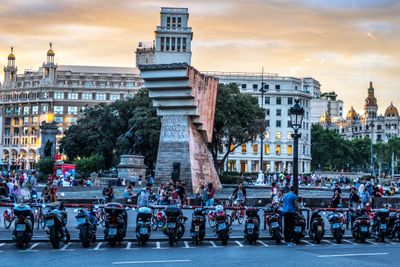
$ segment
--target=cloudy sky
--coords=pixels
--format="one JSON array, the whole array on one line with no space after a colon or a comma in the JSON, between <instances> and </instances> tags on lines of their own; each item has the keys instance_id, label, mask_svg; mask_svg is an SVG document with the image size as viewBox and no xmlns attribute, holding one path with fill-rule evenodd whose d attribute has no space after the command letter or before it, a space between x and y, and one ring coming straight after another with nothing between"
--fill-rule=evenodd
<instances>
[{"instance_id":1,"label":"cloudy sky","mask_svg":"<svg viewBox=\"0 0 400 267\"><path fill-rule=\"evenodd\" d=\"M361 111L369 81L373 80L381 114L392 100L400 109L400 1L392 0L236 0L175 0L169 1L139 0L1 0L0 13L0 65L5 65L10 46L14 46L19 70L38 67L44 61L49 41L53 41L57 64L124 66L135 66L134 52L139 41L149 41L153 39L155 26L159 24L159 10L161 6L189 7L191 25L194 31L192 64L199 70L238 71L260 71L262 66L269 72L293 76L312 76L321 82L323 91L335 90L344 101L346 110L352 105Z\"/></svg>"}]
</instances>

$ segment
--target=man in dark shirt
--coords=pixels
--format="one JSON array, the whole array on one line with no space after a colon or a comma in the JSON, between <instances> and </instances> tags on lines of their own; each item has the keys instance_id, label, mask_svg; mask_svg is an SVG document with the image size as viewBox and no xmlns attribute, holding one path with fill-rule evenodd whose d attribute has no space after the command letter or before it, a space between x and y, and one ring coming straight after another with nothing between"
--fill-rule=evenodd
<instances>
[{"instance_id":1,"label":"man in dark shirt","mask_svg":"<svg viewBox=\"0 0 400 267\"><path fill-rule=\"evenodd\" d=\"M176 184L176 191L181 201L182 205L186 203L186 191L184 187L180 181L177 181Z\"/></svg>"},{"instance_id":2,"label":"man in dark shirt","mask_svg":"<svg viewBox=\"0 0 400 267\"><path fill-rule=\"evenodd\" d=\"M357 188L353 187L351 188L351 192L349 196L349 205L351 206L355 204L359 204L361 201L360 196L357 194L356 189Z\"/></svg>"}]
</instances>

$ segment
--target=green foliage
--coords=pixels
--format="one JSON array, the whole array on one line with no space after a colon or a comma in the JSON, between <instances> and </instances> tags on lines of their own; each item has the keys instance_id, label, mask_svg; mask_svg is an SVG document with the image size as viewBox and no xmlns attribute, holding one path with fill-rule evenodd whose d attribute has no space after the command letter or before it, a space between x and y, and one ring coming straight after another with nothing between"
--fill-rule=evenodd
<instances>
[{"instance_id":1,"label":"green foliage","mask_svg":"<svg viewBox=\"0 0 400 267\"><path fill-rule=\"evenodd\" d=\"M128 131L130 127L134 126L135 134L141 134L145 141L139 150L145 157L145 162L149 167L154 165L157 151L160 131L160 119L157 117L156 110L152 105L151 100L146 89L141 89L134 97L117 101L109 105L101 104L91 108L86 109L82 117L77 124L72 126L66 131L65 136L61 141L60 146L60 150L68 156L69 160L73 161L80 157L89 157L93 155L98 155L102 156L103 161L101 165L101 169L108 169L118 163L121 152L117 146L117 141L118 137Z\"/></svg>"},{"instance_id":2,"label":"green foliage","mask_svg":"<svg viewBox=\"0 0 400 267\"><path fill-rule=\"evenodd\" d=\"M88 178L92 172L98 172L102 168L104 160L102 155L92 155L92 156L80 158L80 159L76 161L76 171L79 177L84 178Z\"/></svg>"},{"instance_id":3,"label":"green foliage","mask_svg":"<svg viewBox=\"0 0 400 267\"><path fill-rule=\"evenodd\" d=\"M37 164L37 168L39 172L38 175L38 180L41 181L46 181L48 175L52 175L55 162L52 158L46 157L47 158L40 159Z\"/></svg>"},{"instance_id":4,"label":"green foliage","mask_svg":"<svg viewBox=\"0 0 400 267\"><path fill-rule=\"evenodd\" d=\"M265 131L265 112L258 106L258 99L248 94L241 93L237 84L227 84L229 85L219 84L218 89L215 117L214 121L213 138L211 146L211 151L215 164L217 161L217 156L225 147L227 152L223 156L222 161L224 163L230 152L229 149L232 146L236 148L247 142L251 142L256 140L257 136Z\"/></svg>"}]
</instances>

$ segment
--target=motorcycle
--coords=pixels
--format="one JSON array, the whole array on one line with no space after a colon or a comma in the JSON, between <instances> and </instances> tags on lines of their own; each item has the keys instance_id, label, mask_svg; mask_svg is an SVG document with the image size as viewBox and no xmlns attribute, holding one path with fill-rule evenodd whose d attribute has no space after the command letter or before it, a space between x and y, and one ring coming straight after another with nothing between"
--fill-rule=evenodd
<instances>
[{"instance_id":1,"label":"motorcycle","mask_svg":"<svg viewBox=\"0 0 400 267\"><path fill-rule=\"evenodd\" d=\"M389 219L387 235L388 238L393 239L397 238L400 242L400 213L396 212L391 212L389 215Z\"/></svg>"},{"instance_id":2,"label":"motorcycle","mask_svg":"<svg viewBox=\"0 0 400 267\"><path fill-rule=\"evenodd\" d=\"M145 245L148 240L149 240L151 233L151 225L152 211L150 208L146 207L139 207L138 212L136 220L136 235L139 245Z\"/></svg>"},{"instance_id":3,"label":"motorcycle","mask_svg":"<svg viewBox=\"0 0 400 267\"><path fill-rule=\"evenodd\" d=\"M127 214L126 210L130 208L124 208L123 204L111 202L104 205L104 210L107 215L104 230L105 237L103 239L107 240L110 247L114 247L117 242L121 243L126 236L127 222Z\"/></svg>"},{"instance_id":4,"label":"motorcycle","mask_svg":"<svg viewBox=\"0 0 400 267\"><path fill-rule=\"evenodd\" d=\"M359 242L364 243L366 242L366 238L370 236L369 229L370 223L369 219L366 215L364 209L356 209L352 211L351 216L353 218L352 233L353 238L357 241L361 241Z\"/></svg>"},{"instance_id":5,"label":"motorcycle","mask_svg":"<svg viewBox=\"0 0 400 267\"><path fill-rule=\"evenodd\" d=\"M75 217L76 220L78 225L76 229L79 229L79 238L82 244L82 246L86 248L89 247L91 242L94 243L96 242L96 236L97 224L98 224L97 220L96 215L92 209L87 210L89 211L84 211L83 209L79 209L74 211L78 213Z\"/></svg>"},{"instance_id":6,"label":"motorcycle","mask_svg":"<svg viewBox=\"0 0 400 267\"><path fill-rule=\"evenodd\" d=\"M309 235L310 237L315 243L320 244L321 241L324 236L325 232L324 225L324 221L320 213L320 210L316 209L318 210L314 210L311 214L310 226Z\"/></svg>"},{"instance_id":7,"label":"motorcycle","mask_svg":"<svg viewBox=\"0 0 400 267\"><path fill-rule=\"evenodd\" d=\"M379 209L372 215L370 215L374 217L373 218L371 225L371 229L372 235L375 239L377 241L384 242L386 234L387 234L388 223L389 211L386 209Z\"/></svg>"},{"instance_id":8,"label":"motorcycle","mask_svg":"<svg viewBox=\"0 0 400 267\"><path fill-rule=\"evenodd\" d=\"M275 207L271 207L264 211L264 229L265 231L267 224L268 226L270 235L275 241L277 245L280 245L282 240L281 216L279 210Z\"/></svg>"},{"instance_id":9,"label":"motorcycle","mask_svg":"<svg viewBox=\"0 0 400 267\"><path fill-rule=\"evenodd\" d=\"M344 225L344 217L342 213L332 213L327 215L328 222L330 223L330 230L333 237L336 241L337 244L340 244L345 232Z\"/></svg>"},{"instance_id":10,"label":"motorcycle","mask_svg":"<svg viewBox=\"0 0 400 267\"><path fill-rule=\"evenodd\" d=\"M164 233L167 237L168 235L169 245L172 246L178 241L182 238L185 230L184 224L187 219L184 217L180 208L176 206L169 206L165 208L166 220L166 226L168 226L164 229Z\"/></svg>"},{"instance_id":11,"label":"motorcycle","mask_svg":"<svg viewBox=\"0 0 400 267\"><path fill-rule=\"evenodd\" d=\"M193 213L192 215L192 219L190 233L191 231L192 242L196 245L197 245L204 240L205 234L205 225L206 217L204 210L201 208L196 208Z\"/></svg>"},{"instance_id":12,"label":"motorcycle","mask_svg":"<svg viewBox=\"0 0 400 267\"><path fill-rule=\"evenodd\" d=\"M161 228L160 229L164 227L166 223L166 219L165 212L162 210L157 210L153 216L152 221L152 230L155 231L159 228Z\"/></svg>"},{"instance_id":13,"label":"motorcycle","mask_svg":"<svg viewBox=\"0 0 400 267\"><path fill-rule=\"evenodd\" d=\"M254 207L248 207L245 212L246 216L245 226L244 233L244 237L248 243L249 244L251 245L256 242L259 238L260 223L260 219L258 213L258 209Z\"/></svg>"},{"instance_id":14,"label":"motorcycle","mask_svg":"<svg viewBox=\"0 0 400 267\"><path fill-rule=\"evenodd\" d=\"M306 221L304 216L299 209L295 214L295 221L293 235L293 239L296 244L299 244L301 239L306 235L306 229L305 231L306 225Z\"/></svg>"},{"instance_id":15,"label":"motorcycle","mask_svg":"<svg viewBox=\"0 0 400 267\"><path fill-rule=\"evenodd\" d=\"M26 245L32 240L33 233L34 221L33 215L30 205L19 204L14 206L14 214L16 218L15 221L15 228L13 232L13 238L18 248L21 249Z\"/></svg>"},{"instance_id":16,"label":"motorcycle","mask_svg":"<svg viewBox=\"0 0 400 267\"><path fill-rule=\"evenodd\" d=\"M219 240L221 240L221 241L223 245L227 245L229 239L230 229L230 223L226 213L221 205L217 205L215 209L215 213L214 217L215 221L216 233Z\"/></svg>"},{"instance_id":17,"label":"motorcycle","mask_svg":"<svg viewBox=\"0 0 400 267\"><path fill-rule=\"evenodd\" d=\"M66 227L67 223L67 213L64 208L63 203L57 204L52 204L43 204L43 208L50 205L49 209L44 216L45 224L48 229L47 234L48 232L51 244L54 249L58 249L60 246L60 242L68 243L70 240L70 235Z\"/></svg>"},{"instance_id":18,"label":"motorcycle","mask_svg":"<svg viewBox=\"0 0 400 267\"><path fill-rule=\"evenodd\" d=\"M7 229L9 229L11 225L15 218L15 215L12 209L8 209L7 207L3 213L3 219L4 227Z\"/></svg>"}]
</instances>

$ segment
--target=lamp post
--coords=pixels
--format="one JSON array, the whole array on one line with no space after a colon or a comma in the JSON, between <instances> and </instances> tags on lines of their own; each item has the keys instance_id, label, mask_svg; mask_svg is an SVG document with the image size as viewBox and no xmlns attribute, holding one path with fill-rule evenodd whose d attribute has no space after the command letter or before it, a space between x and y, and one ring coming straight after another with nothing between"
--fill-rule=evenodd
<instances>
[{"instance_id":1,"label":"lamp post","mask_svg":"<svg viewBox=\"0 0 400 267\"><path fill-rule=\"evenodd\" d=\"M259 180L264 181L263 162L263 158L264 148L263 150L264 132L260 133L260 159L259 174L258 176ZM263 69L262 67L261 89L260 87L261 99L261 107L264 111L264 94L266 93L267 89L266 85L263 80L263 73L264 67ZM265 121L265 116L264 119Z\"/></svg>"},{"instance_id":2,"label":"lamp post","mask_svg":"<svg viewBox=\"0 0 400 267\"><path fill-rule=\"evenodd\" d=\"M291 135L294 141L293 156L293 185L295 190L295 194L298 194L298 187L299 183L298 178L298 146L299 138L301 137L301 133L299 133L299 129L302 127L302 123L304 114L304 109L300 106L299 102L300 100L299 99L295 99L295 103L293 107L290 108L290 114L291 126L295 132Z\"/></svg>"},{"instance_id":3,"label":"lamp post","mask_svg":"<svg viewBox=\"0 0 400 267\"><path fill-rule=\"evenodd\" d=\"M372 120L370 124L371 125L369 125L371 129L371 140L370 157L370 166L371 176L374 176L374 163L373 152L374 154L373 145L373 129L375 125L374 124Z\"/></svg>"}]
</instances>

